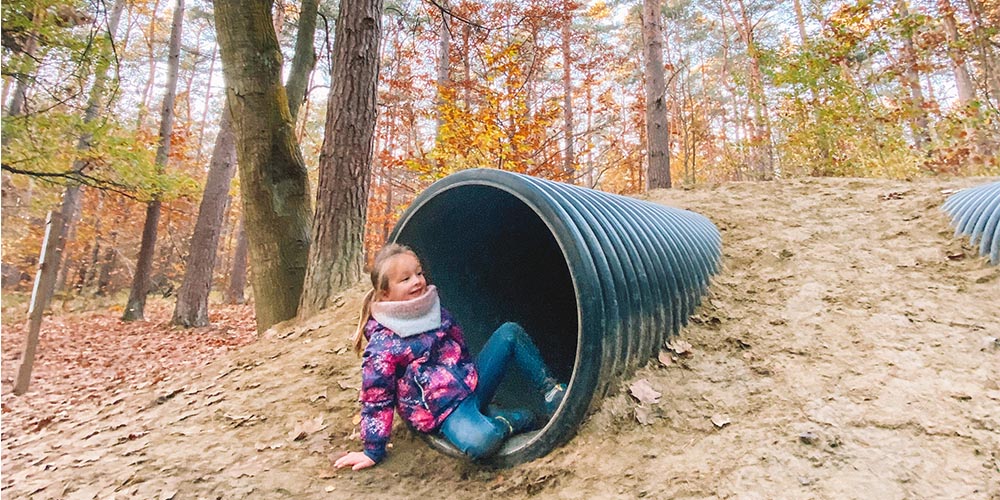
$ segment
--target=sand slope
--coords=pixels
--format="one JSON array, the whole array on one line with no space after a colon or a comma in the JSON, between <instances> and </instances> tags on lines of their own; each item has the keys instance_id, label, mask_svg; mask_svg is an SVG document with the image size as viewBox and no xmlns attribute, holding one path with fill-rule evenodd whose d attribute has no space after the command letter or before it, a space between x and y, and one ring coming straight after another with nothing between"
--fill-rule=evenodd
<instances>
[{"instance_id":1,"label":"sand slope","mask_svg":"<svg viewBox=\"0 0 1000 500\"><path fill-rule=\"evenodd\" d=\"M732 184L652 193L650 201L702 212L720 227L724 242L724 270L715 280L711 293L681 336L692 348L665 366L654 359L611 395L568 444L539 460L506 471L483 470L434 452L402 428L396 431L389 461L367 472L332 471L329 457L339 450L356 449L358 361L347 347L362 289L345 294L342 304L307 322L281 325L261 340L197 373L150 391L82 410L68 421L4 441L3 498L351 498L377 494L389 498L521 498L536 495L543 498L1000 498L1000 345L991 339L1000 336L1000 267L990 266L952 232L939 208L949 192L989 181L982 178L908 181L824 179ZM663 394L658 403L643 405L644 425L635 419L638 402L628 394L627 385L642 378Z\"/></svg>"}]
</instances>

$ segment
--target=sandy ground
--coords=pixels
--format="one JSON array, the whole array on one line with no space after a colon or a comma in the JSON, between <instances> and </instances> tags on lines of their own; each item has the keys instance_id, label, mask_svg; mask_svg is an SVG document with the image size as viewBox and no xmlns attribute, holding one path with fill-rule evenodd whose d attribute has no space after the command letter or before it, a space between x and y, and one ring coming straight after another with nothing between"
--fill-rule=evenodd
<instances>
[{"instance_id":1,"label":"sandy ground","mask_svg":"<svg viewBox=\"0 0 1000 500\"><path fill-rule=\"evenodd\" d=\"M307 322L282 325L257 342L217 360L208 367L132 395L81 406L68 418L34 432L4 437L3 498L352 498L373 495L389 498L525 498L907 498L1000 499L1000 346L993 338L1000 336L1000 267L990 266L962 239L955 239L940 206L951 191L987 182L981 179L898 180L810 179L765 183L741 183L652 193L651 201L699 211L718 225L724 237L724 269L682 337L692 350L667 366L654 361L640 370L583 423L574 439L544 458L507 470L486 470L439 454L403 428L396 430L389 460L376 468L358 472L332 470L329 459L341 450L356 449L358 361L347 347L362 289L344 294L342 304ZM628 385L643 378L662 394L646 425L637 421Z\"/></svg>"}]
</instances>

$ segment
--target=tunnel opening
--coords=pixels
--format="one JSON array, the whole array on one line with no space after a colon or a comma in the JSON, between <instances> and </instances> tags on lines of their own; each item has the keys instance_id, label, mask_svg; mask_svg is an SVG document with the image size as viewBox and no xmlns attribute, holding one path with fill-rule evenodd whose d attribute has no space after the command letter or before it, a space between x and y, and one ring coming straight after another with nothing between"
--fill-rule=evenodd
<instances>
[{"instance_id":1,"label":"tunnel opening","mask_svg":"<svg viewBox=\"0 0 1000 500\"><path fill-rule=\"evenodd\" d=\"M462 328L470 352L474 358L494 330L507 321L520 323L532 337L554 375L562 382L568 383L573 373L578 341L578 310L577 297L566 259L553 232L542 219L523 199L500 188L486 185L459 185L438 193L410 211L409 216L396 227L395 241L411 247L421 259L429 281L438 287L443 307L452 313ZM494 400L498 406L510 408L528 408L540 415L543 399L518 370L511 370L502 383ZM505 448L515 448L530 439L531 435L510 441Z\"/></svg>"}]
</instances>

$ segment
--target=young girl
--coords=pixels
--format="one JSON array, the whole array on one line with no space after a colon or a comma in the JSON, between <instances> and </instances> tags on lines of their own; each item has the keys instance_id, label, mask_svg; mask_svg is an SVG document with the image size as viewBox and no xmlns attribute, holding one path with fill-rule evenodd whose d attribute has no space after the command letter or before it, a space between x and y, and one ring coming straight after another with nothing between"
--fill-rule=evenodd
<instances>
[{"instance_id":1,"label":"young girl","mask_svg":"<svg viewBox=\"0 0 1000 500\"><path fill-rule=\"evenodd\" d=\"M361 429L364 451L349 453L335 461L336 468L351 467L357 471L375 465L384 459L390 435L394 408L417 431L428 433L439 432L460 451L475 459L493 454L510 435L531 429L536 416L527 410L497 410L489 405L511 362L520 368L544 398L546 414L550 417L560 404L566 387L551 376L537 348L523 329L515 323L506 323L493 333L474 362L470 359L462 332L449 312L441 307L436 288L426 282L420 261L411 249L392 243L377 254L371 273L372 290L366 296L354 342L355 351L360 354L364 339L369 341L362 354Z\"/></svg>"}]
</instances>

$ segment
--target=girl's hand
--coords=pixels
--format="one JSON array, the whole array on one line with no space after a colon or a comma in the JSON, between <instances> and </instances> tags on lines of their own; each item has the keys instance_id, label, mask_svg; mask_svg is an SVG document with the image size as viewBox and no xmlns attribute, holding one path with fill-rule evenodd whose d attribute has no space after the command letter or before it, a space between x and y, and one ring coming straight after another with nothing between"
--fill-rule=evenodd
<instances>
[{"instance_id":1,"label":"girl's hand","mask_svg":"<svg viewBox=\"0 0 1000 500\"><path fill-rule=\"evenodd\" d=\"M377 464L363 452L351 452L336 460L334 466L339 469L349 466L355 471L367 468Z\"/></svg>"}]
</instances>

